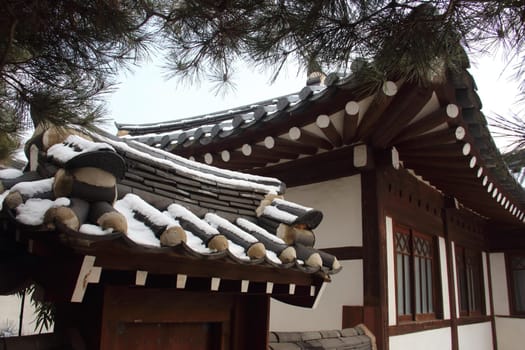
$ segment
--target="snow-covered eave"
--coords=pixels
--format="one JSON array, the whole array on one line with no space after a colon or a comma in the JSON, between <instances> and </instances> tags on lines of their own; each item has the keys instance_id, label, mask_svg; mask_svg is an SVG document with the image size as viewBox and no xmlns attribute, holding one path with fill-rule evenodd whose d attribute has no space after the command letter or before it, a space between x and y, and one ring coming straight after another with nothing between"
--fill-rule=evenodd
<instances>
[{"instance_id":1,"label":"snow-covered eave","mask_svg":"<svg viewBox=\"0 0 525 350\"><path fill-rule=\"evenodd\" d=\"M265 194L279 194L284 192L285 185L277 179L273 178L254 175L223 169L189 160L171 153L148 146L139 142L124 140L117 140L102 132L97 133L93 132L87 132L95 139L107 143L116 149L120 153L124 154L124 159L126 153L130 153L144 160L149 163L153 163L168 167L186 176L197 180L210 181L246 191L253 191Z\"/></svg>"}]
</instances>

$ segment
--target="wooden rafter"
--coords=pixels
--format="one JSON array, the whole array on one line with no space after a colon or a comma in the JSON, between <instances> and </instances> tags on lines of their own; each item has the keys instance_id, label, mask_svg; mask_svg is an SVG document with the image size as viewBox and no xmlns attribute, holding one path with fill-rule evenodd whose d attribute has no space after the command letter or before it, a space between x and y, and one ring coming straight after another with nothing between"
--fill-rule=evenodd
<instances>
[{"instance_id":1,"label":"wooden rafter","mask_svg":"<svg viewBox=\"0 0 525 350\"><path fill-rule=\"evenodd\" d=\"M354 141L356 134L358 122L359 114L359 110L360 108L358 103L354 101L351 101L345 104L344 114L343 135L342 140L344 144L348 144Z\"/></svg>"}]
</instances>

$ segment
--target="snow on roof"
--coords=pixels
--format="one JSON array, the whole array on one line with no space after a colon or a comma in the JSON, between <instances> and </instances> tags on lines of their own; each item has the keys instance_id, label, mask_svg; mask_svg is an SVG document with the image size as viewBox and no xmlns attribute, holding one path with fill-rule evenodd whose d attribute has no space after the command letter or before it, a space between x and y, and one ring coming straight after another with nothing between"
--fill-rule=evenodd
<instances>
[{"instance_id":1,"label":"snow on roof","mask_svg":"<svg viewBox=\"0 0 525 350\"><path fill-rule=\"evenodd\" d=\"M281 238L275 235L270 233L266 230L252 222L243 218L239 218L236 220L236 224L242 228L247 230L254 231L278 244L286 244Z\"/></svg>"},{"instance_id":2,"label":"snow on roof","mask_svg":"<svg viewBox=\"0 0 525 350\"><path fill-rule=\"evenodd\" d=\"M1 169L0 172L0 179L12 179L20 176L24 173L22 171L18 169L9 168L7 169Z\"/></svg>"},{"instance_id":3,"label":"snow on roof","mask_svg":"<svg viewBox=\"0 0 525 350\"><path fill-rule=\"evenodd\" d=\"M263 214L271 217L282 222L291 224L292 223L297 219L297 216L281 210L274 206L266 206L263 211Z\"/></svg>"},{"instance_id":4,"label":"snow on roof","mask_svg":"<svg viewBox=\"0 0 525 350\"><path fill-rule=\"evenodd\" d=\"M190 222L198 228L210 236L219 234L218 230L205 221L204 221L199 218L185 207L179 204L173 203L167 207L167 212L175 218L182 218L185 220Z\"/></svg>"},{"instance_id":5,"label":"snow on roof","mask_svg":"<svg viewBox=\"0 0 525 350\"><path fill-rule=\"evenodd\" d=\"M114 151L113 147L112 147L106 143L98 142L93 142L79 136L75 135L69 135L63 143L59 143L52 146L47 150L47 155L52 157L62 163L65 163L76 156L80 154L94 151L103 150L109 150Z\"/></svg>"},{"instance_id":6,"label":"snow on roof","mask_svg":"<svg viewBox=\"0 0 525 350\"><path fill-rule=\"evenodd\" d=\"M132 141L123 142L95 133L91 133L91 136L109 144L122 152L128 152L145 159L152 163L161 164L167 166L188 177L199 180L210 181L227 185L237 188L265 193L280 193L282 184L278 179L246 174L234 171L222 169L193 161L184 158L156 148L148 146L138 142Z\"/></svg>"},{"instance_id":7,"label":"snow on roof","mask_svg":"<svg viewBox=\"0 0 525 350\"><path fill-rule=\"evenodd\" d=\"M204 218L209 224L215 227L219 227L220 226L225 228L243 240L250 243L256 243L257 239L248 233L244 231L227 220L213 213L207 213Z\"/></svg>"},{"instance_id":8,"label":"snow on roof","mask_svg":"<svg viewBox=\"0 0 525 350\"><path fill-rule=\"evenodd\" d=\"M124 240L131 248L125 252L133 255L135 244L137 255L145 251L139 247L151 249L163 248L157 252L167 259L176 254L179 258L216 259L222 263L232 263L249 265L258 264L272 268L281 266L305 273L332 273L330 266L312 268L294 257L284 264L279 257L283 248L288 250L289 245L272 233L259 226L257 222L249 222L246 218L256 221L255 207L264 196L260 193L274 193L282 190L280 180L223 170L189 161L177 156L129 142L123 142L91 132L92 137L100 142L91 142L76 136L69 136L63 144L51 146L49 155L64 164L86 156L89 151L101 156L93 166L103 167L114 154L97 151L106 150L119 153L123 159L152 169L153 176L159 171L190 183L203 179L204 186L195 188L191 194L198 193L202 197L209 193L216 196L216 207L208 207L188 201L175 199L170 203L153 204L157 192L156 183L161 184L164 178L154 182L150 191L127 184L129 192L114 203L83 200L82 191L77 191L78 201L65 197L55 198L56 181L68 181L68 177L50 177L42 180L26 181L29 177L18 172L10 173L16 184L9 190L0 195L0 201L10 192L18 191L22 196L23 203L17 205L12 214L18 223L34 227L43 232L64 230L67 235L83 234L80 239L106 242ZM80 225L78 231L64 223L66 219L57 215L52 218L58 222L52 227L44 224L44 218L50 208L69 207L72 215L76 215ZM238 200L233 204L244 205L243 211L221 212L220 196ZM173 244L158 239L165 234L169 236L174 225L185 232L186 238ZM114 227L99 219L110 213L112 220L119 222ZM76 178L79 187L90 189L89 179ZM210 185L212 180L224 184L229 184L234 187L221 188ZM165 167L152 167L153 162L174 168L175 172L165 171ZM49 162L51 157L39 157L38 162ZM80 241L72 239L61 242L73 245ZM225 242L223 246L210 244L212 240ZM106 190L113 192L121 188L117 186ZM253 250L266 253L261 255L254 255ZM98 245L88 245L91 249L98 249ZM253 196L250 190L259 193ZM10 175L5 171L4 178ZM108 236L101 239L96 236ZM47 164L40 164L44 169ZM179 196L185 194L181 190ZM151 199L152 204L145 201Z\"/></svg>"},{"instance_id":9,"label":"snow on roof","mask_svg":"<svg viewBox=\"0 0 525 350\"><path fill-rule=\"evenodd\" d=\"M51 208L59 207L64 206L69 206L70 202L69 198L60 197L55 200L35 198L28 199L25 203L20 204L16 209L16 219L21 223L27 225L36 226L40 225L44 223L44 217L46 212Z\"/></svg>"},{"instance_id":10,"label":"snow on roof","mask_svg":"<svg viewBox=\"0 0 525 350\"><path fill-rule=\"evenodd\" d=\"M47 179L33 181L29 182L21 182L13 186L11 189L12 192L18 191L21 195L29 197L34 197L38 194L40 194L52 191L53 181L54 183L54 178L45 178Z\"/></svg>"}]
</instances>

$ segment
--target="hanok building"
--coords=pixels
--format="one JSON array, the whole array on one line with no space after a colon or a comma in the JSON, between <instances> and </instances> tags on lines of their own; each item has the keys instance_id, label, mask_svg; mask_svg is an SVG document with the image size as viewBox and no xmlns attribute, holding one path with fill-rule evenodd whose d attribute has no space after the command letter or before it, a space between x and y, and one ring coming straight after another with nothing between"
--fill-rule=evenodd
<instances>
[{"instance_id":1,"label":"hanok building","mask_svg":"<svg viewBox=\"0 0 525 350\"><path fill-rule=\"evenodd\" d=\"M425 88L405 81L388 81L372 93L367 93L355 76L328 75L323 84L307 86L298 93L210 115L164 123L135 125L117 124L122 140L135 140L159 149L223 168L283 179L287 186L287 199L322 210L325 218L316 237L316 246L336 256L343 268L336 281L328 286L318 308L313 310L292 308L273 298L270 309L270 329L292 331L347 327L363 322L375 333L379 349L519 349L525 324L525 192L509 169L491 138L472 77L465 71L447 74L447 80Z\"/></svg>"},{"instance_id":2,"label":"hanok building","mask_svg":"<svg viewBox=\"0 0 525 350\"><path fill-rule=\"evenodd\" d=\"M312 230L323 220L321 211L283 199L284 184L277 179L224 170L202 164L129 140L120 140L101 131L41 127L25 146L29 163L25 171L0 170L3 206L0 235L0 294L12 293L31 283L37 284L41 300L55 303L54 334L22 340L3 338L1 348L148 349L267 349L269 339L269 301L271 297L291 305L311 307L317 303L326 285L341 267L333 255L314 248L315 236ZM364 325L353 329L310 335L309 342L353 345L352 349L373 349L373 339ZM274 332L272 341L287 347L283 334L279 340ZM17 341L25 341L25 348Z\"/></svg>"}]
</instances>

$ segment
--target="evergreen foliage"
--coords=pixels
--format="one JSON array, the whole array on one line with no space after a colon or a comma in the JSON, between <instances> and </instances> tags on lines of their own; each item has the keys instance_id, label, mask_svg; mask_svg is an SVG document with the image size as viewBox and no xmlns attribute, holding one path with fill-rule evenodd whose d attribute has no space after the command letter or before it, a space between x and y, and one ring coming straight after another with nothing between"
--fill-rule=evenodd
<instances>
[{"instance_id":1,"label":"evergreen foliage","mask_svg":"<svg viewBox=\"0 0 525 350\"><path fill-rule=\"evenodd\" d=\"M104 113L99 97L111 88L117 69L128 63L138 63L150 49L162 48L165 52L169 75L195 82L209 78L220 86L231 84L236 62L242 60L265 69L271 69L275 78L287 62L294 61L307 71L344 72L352 68L374 87L382 80L402 77L423 84L439 83L446 71L466 67L468 63L463 46L487 51L500 44L524 64L523 41L525 30L525 4L521 1L446 0L424 1L395 0L195 0L5 0L0 3L0 135L14 135L32 117L34 122L73 123L89 124L99 119ZM520 80L525 73L523 64L515 70Z\"/></svg>"}]
</instances>

